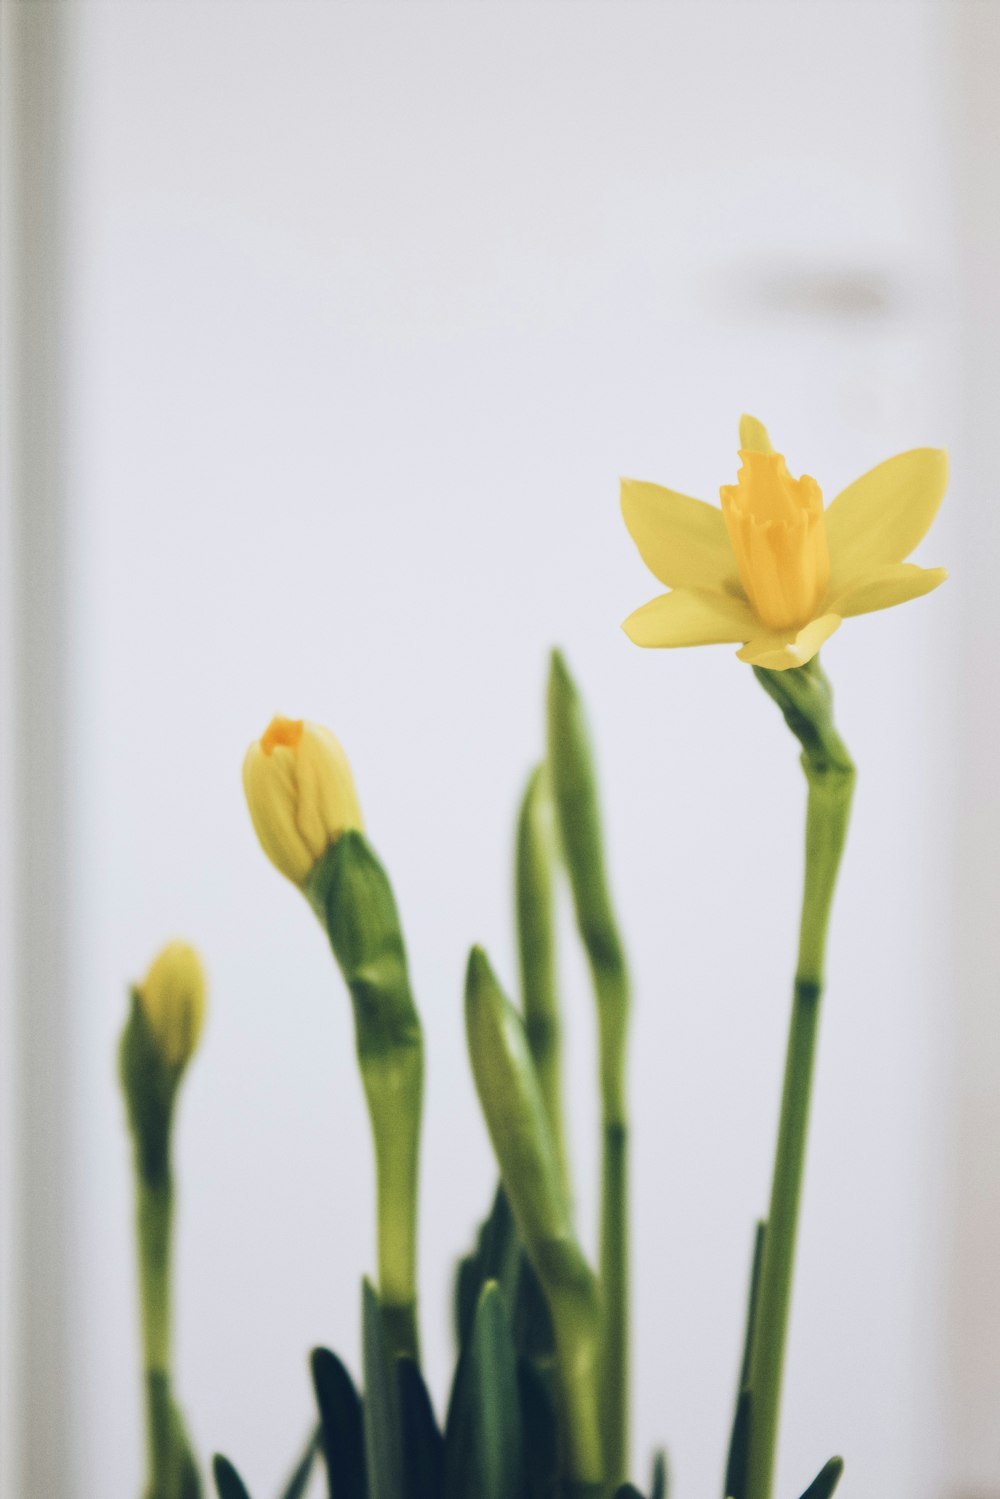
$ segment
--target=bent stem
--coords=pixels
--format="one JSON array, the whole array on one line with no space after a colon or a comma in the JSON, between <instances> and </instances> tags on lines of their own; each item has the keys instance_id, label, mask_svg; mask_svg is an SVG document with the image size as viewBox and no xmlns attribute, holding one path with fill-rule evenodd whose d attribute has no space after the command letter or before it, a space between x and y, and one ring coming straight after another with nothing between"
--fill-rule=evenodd
<instances>
[{"instance_id":1,"label":"bent stem","mask_svg":"<svg viewBox=\"0 0 1000 1499\"><path fill-rule=\"evenodd\" d=\"M357 1057L371 1125L376 1174L379 1298L389 1351L419 1361L417 1285L417 1226L419 1158L423 1097L423 1031L411 990L401 922L389 878L373 848L359 831L348 831L330 846L309 875L303 890L326 930L352 1000Z\"/></svg>"},{"instance_id":2,"label":"bent stem","mask_svg":"<svg viewBox=\"0 0 1000 1499\"><path fill-rule=\"evenodd\" d=\"M816 657L804 667L778 672L755 668L757 679L781 709L789 727L802 744L802 763L808 787L805 878L797 963L773 1179L760 1276L759 1296L750 1361L750 1427L746 1499L771 1499L775 1463L783 1369L792 1286L795 1248L808 1127L810 1099L824 972L825 944L835 886L847 831L856 768L833 724L831 689Z\"/></svg>"}]
</instances>

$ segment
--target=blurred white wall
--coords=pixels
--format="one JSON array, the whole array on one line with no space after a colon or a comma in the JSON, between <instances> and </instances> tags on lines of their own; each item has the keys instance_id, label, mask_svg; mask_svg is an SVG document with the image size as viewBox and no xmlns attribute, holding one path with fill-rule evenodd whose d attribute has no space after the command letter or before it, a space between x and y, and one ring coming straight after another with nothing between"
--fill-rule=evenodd
<instances>
[{"instance_id":1,"label":"blurred white wall","mask_svg":"<svg viewBox=\"0 0 1000 1499\"><path fill-rule=\"evenodd\" d=\"M450 1271L489 1195L491 1159L464 1059L459 992L468 943L482 940L513 979L509 873L513 808L540 741L545 650L562 643L587 695L599 745L615 883L636 976L636 1459L667 1442L679 1496L719 1491L753 1221L766 1202L797 916L803 796L792 743L773 708L729 649L642 654L619 633L619 619L655 591L617 517L617 475L652 478L709 498L733 476L739 411L757 412L791 459L832 493L877 460L912 444L958 444L962 207L952 183L965 143L956 108L962 35L949 5L879 3L476 5L168 4L63 6L67 137L64 709L68 983L36 1004L64 1010L71 1054L60 1124L71 1216L61 1289L70 1304L49 1498L134 1493L142 1465L128 1158L113 1063L127 986L167 936L186 934L204 949L212 981L211 1021L181 1107L178 1376L198 1444L232 1454L257 1494L273 1492L310 1419L305 1351L320 1340L357 1359L359 1276L372 1265L370 1166L347 1002L309 909L259 855L241 800L239 760L274 710L330 722L351 752L370 828L399 893L430 1047L422 1239L425 1341L434 1390L446 1388ZM961 518L973 503L967 467L920 559L954 565L955 581L924 602L847 625L824 653L861 783L835 920L788 1369L779 1494L794 1497L833 1451L845 1453L855 1492L921 1499L996 1486L987 1354L969 1419L951 1289L956 1001L953 823L960 733L949 715L963 623ZM566 930L571 1089L582 1223L594 1217L593 1045L587 985Z\"/></svg>"}]
</instances>

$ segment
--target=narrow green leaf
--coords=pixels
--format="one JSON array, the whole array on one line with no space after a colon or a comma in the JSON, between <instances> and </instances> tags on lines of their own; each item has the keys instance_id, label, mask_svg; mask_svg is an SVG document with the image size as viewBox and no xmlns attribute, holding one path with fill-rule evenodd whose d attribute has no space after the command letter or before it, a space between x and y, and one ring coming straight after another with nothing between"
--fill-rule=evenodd
<instances>
[{"instance_id":1,"label":"narrow green leaf","mask_svg":"<svg viewBox=\"0 0 1000 1499\"><path fill-rule=\"evenodd\" d=\"M212 1463L214 1477L219 1499L250 1499L249 1493L232 1463L220 1454L216 1454Z\"/></svg>"},{"instance_id":2,"label":"narrow green leaf","mask_svg":"<svg viewBox=\"0 0 1000 1499\"><path fill-rule=\"evenodd\" d=\"M759 1294L760 1275L766 1236L766 1222L760 1219L756 1224L752 1257L750 1284L748 1296L743 1354L741 1364L740 1389L748 1387L753 1343L756 1328Z\"/></svg>"},{"instance_id":3,"label":"narrow green leaf","mask_svg":"<svg viewBox=\"0 0 1000 1499\"><path fill-rule=\"evenodd\" d=\"M406 1499L403 1483L401 1438L397 1383L394 1369L386 1347L379 1298L367 1279L363 1285L364 1415L364 1432L369 1499Z\"/></svg>"},{"instance_id":4,"label":"narrow green leaf","mask_svg":"<svg viewBox=\"0 0 1000 1499\"><path fill-rule=\"evenodd\" d=\"M321 1428L317 1428L310 1435L304 1451L293 1472L282 1492L281 1499L302 1499L308 1486L317 1454L321 1447L322 1437Z\"/></svg>"},{"instance_id":5,"label":"narrow green leaf","mask_svg":"<svg viewBox=\"0 0 1000 1499\"><path fill-rule=\"evenodd\" d=\"M559 1451L559 1431L556 1410L549 1384L533 1363L520 1356L517 1367L517 1373L523 1431L525 1499L551 1499L558 1493L560 1472Z\"/></svg>"},{"instance_id":6,"label":"narrow green leaf","mask_svg":"<svg viewBox=\"0 0 1000 1499\"><path fill-rule=\"evenodd\" d=\"M513 1309L513 1326L515 1346L518 1354L526 1357L538 1366L553 1366L555 1359L555 1340L551 1314L540 1280L526 1253L522 1249L519 1254L519 1265Z\"/></svg>"},{"instance_id":7,"label":"narrow green leaf","mask_svg":"<svg viewBox=\"0 0 1000 1499\"><path fill-rule=\"evenodd\" d=\"M444 1499L521 1499L522 1435L514 1346L507 1312L498 1287L492 1281L484 1288L475 1316L471 1338L460 1359L450 1402L445 1437L445 1468Z\"/></svg>"},{"instance_id":8,"label":"narrow green leaf","mask_svg":"<svg viewBox=\"0 0 1000 1499\"><path fill-rule=\"evenodd\" d=\"M440 1499L444 1481L444 1440L438 1428L431 1401L419 1368L413 1360L401 1356L397 1361L397 1370L403 1455L403 1471L406 1499Z\"/></svg>"},{"instance_id":9,"label":"narrow green leaf","mask_svg":"<svg viewBox=\"0 0 1000 1499\"><path fill-rule=\"evenodd\" d=\"M752 1397L750 1390L742 1390L738 1397L728 1456L725 1482L724 1499L746 1499Z\"/></svg>"},{"instance_id":10,"label":"narrow green leaf","mask_svg":"<svg viewBox=\"0 0 1000 1499\"><path fill-rule=\"evenodd\" d=\"M328 1478L329 1499L366 1499L367 1489L363 1422L361 1402L350 1376L342 1362L329 1350L317 1347L311 1355L311 1371L321 1421L320 1437Z\"/></svg>"},{"instance_id":11,"label":"narrow green leaf","mask_svg":"<svg viewBox=\"0 0 1000 1499\"><path fill-rule=\"evenodd\" d=\"M668 1469L666 1452L661 1449L656 1452L654 1459L650 1495L650 1499L667 1499L668 1491Z\"/></svg>"},{"instance_id":12,"label":"narrow green leaf","mask_svg":"<svg viewBox=\"0 0 1000 1499\"><path fill-rule=\"evenodd\" d=\"M766 1232L765 1221L757 1221L755 1231L739 1382L726 1469L724 1499L745 1499L749 1450L751 1409L749 1384L753 1344L756 1328L759 1286Z\"/></svg>"},{"instance_id":13,"label":"narrow green leaf","mask_svg":"<svg viewBox=\"0 0 1000 1499\"><path fill-rule=\"evenodd\" d=\"M189 1447L186 1447L182 1461L182 1467L180 1483L180 1499L202 1499L203 1491L201 1477Z\"/></svg>"},{"instance_id":14,"label":"narrow green leaf","mask_svg":"<svg viewBox=\"0 0 1000 1499\"><path fill-rule=\"evenodd\" d=\"M454 1302L455 1327L459 1350L464 1347L470 1336L476 1310L483 1287L489 1279L498 1282L509 1307L514 1306L519 1268L519 1246L512 1212L503 1186L498 1184L490 1213L480 1226L474 1248L460 1261L456 1276Z\"/></svg>"},{"instance_id":15,"label":"narrow green leaf","mask_svg":"<svg viewBox=\"0 0 1000 1499\"><path fill-rule=\"evenodd\" d=\"M838 1484L844 1468L843 1458L833 1457L826 1464L804 1493L801 1499L830 1499Z\"/></svg>"}]
</instances>

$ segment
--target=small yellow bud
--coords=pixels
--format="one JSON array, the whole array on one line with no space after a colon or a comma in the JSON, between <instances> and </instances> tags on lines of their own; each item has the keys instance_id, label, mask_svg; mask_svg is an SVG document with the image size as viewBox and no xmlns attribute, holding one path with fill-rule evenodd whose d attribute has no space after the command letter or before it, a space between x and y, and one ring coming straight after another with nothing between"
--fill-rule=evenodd
<instances>
[{"instance_id":1,"label":"small yellow bud","mask_svg":"<svg viewBox=\"0 0 1000 1499\"><path fill-rule=\"evenodd\" d=\"M243 763L243 784L251 819L263 850L279 870L300 887L326 850L348 829L362 829L363 824L350 765L342 746L329 729L303 721L275 717L259 741L252 743Z\"/></svg>"},{"instance_id":2,"label":"small yellow bud","mask_svg":"<svg viewBox=\"0 0 1000 1499\"><path fill-rule=\"evenodd\" d=\"M182 941L176 940L167 944L153 961L144 981L135 989L146 1020L165 1060L170 1066L181 1067L187 1064L196 1049L203 1026L206 1003L206 985L203 967L195 948Z\"/></svg>"}]
</instances>

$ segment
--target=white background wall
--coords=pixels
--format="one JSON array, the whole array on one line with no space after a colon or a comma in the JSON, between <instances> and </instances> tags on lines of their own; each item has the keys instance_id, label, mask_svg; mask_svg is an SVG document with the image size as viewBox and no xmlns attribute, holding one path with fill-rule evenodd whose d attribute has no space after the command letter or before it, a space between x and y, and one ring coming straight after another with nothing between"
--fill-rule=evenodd
<instances>
[{"instance_id":1,"label":"white background wall","mask_svg":"<svg viewBox=\"0 0 1000 1499\"><path fill-rule=\"evenodd\" d=\"M515 799L539 746L546 648L562 643L589 699L603 772L614 879L636 978L636 1459L667 1441L679 1496L718 1491L731 1405L752 1221L766 1201L797 913L803 795L792 743L772 706L728 649L642 654L617 629L621 618L655 591L617 517L616 476L627 472L712 498L735 471L736 418L748 408L830 495L873 462L912 444L961 445L962 364L976 311L956 293L970 199L990 159L976 160L962 103L970 33L955 7L915 4L166 4L70 6L65 68L67 168L65 586L69 1084L60 1118L69 1178L65 1407L51 1424L65 1494L134 1493L141 1461L128 1156L112 1061L128 984L168 935L189 935L207 955L211 1021L180 1112L178 1379L198 1444L232 1454L257 1494L273 1493L310 1419L305 1351L323 1340L357 1361L357 1279L373 1264L369 1157L346 998L309 910L257 851L239 791L241 753L275 710L329 722L351 752L370 829L400 895L430 1050L422 1236L425 1346L435 1392L446 1390L449 1273L490 1193L492 1169L464 1057L459 994L467 945L482 940L513 980L509 869ZM961 1249L970 1198L955 1171L957 1016L978 1025L955 970L955 817L985 815L960 795L969 690L963 558L985 604L990 579L969 529L984 499L960 455L957 483L919 561L952 565L953 582L925 602L848 624L824 653L861 783L835 921L789 1362L779 1494L796 1495L833 1450L845 1453L855 1494L985 1493L1000 1471L989 1415L996 1371L982 1337L972 1375L959 1333L957 1264L973 1340L986 1267ZM590 997L566 926L571 1095L582 1224L595 1216ZM48 1288L21 1291L37 1322Z\"/></svg>"}]
</instances>

